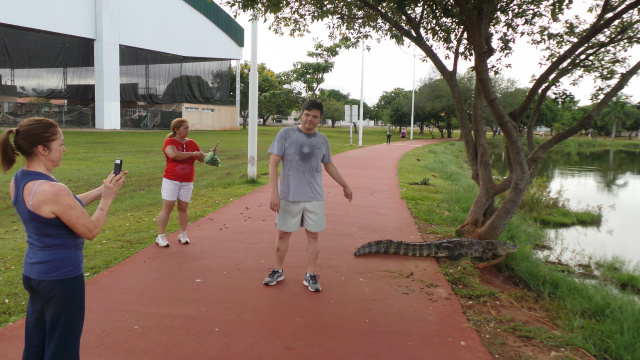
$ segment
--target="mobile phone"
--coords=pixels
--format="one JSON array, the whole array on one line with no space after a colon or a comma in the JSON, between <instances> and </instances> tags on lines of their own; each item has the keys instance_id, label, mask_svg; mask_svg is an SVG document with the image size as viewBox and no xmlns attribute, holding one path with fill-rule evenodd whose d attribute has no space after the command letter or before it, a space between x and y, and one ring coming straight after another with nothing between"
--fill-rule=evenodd
<instances>
[{"instance_id":1,"label":"mobile phone","mask_svg":"<svg viewBox=\"0 0 640 360\"><path fill-rule=\"evenodd\" d=\"M114 172L114 176L116 176L121 172L122 168L122 159L115 159L114 169L113 174Z\"/></svg>"}]
</instances>

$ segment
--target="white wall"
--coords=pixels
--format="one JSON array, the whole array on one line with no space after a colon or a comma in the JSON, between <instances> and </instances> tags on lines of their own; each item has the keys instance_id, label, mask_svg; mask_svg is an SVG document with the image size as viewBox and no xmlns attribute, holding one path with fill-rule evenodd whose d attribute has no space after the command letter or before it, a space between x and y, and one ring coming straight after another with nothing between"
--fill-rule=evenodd
<instances>
[{"instance_id":1,"label":"white wall","mask_svg":"<svg viewBox=\"0 0 640 360\"><path fill-rule=\"evenodd\" d=\"M120 0L120 44L185 56L202 57L210 57L230 59L242 59L242 49L227 35L202 14L185 2L180 0Z\"/></svg>"},{"instance_id":2,"label":"white wall","mask_svg":"<svg viewBox=\"0 0 640 360\"><path fill-rule=\"evenodd\" d=\"M108 0L109 2L117 1L114 7L120 8L115 20L118 24L118 38L120 44L185 56L236 59L242 59L242 48L207 18L182 0ZM96 22L96 0L0 0L0 23L3 23L93 39L97 39Z\"/></svg>"},{"instance_id":3,"label":"white wall","mask_svg":"<svg viewBox=\"0 0 640 360\"><path fill-rule=\"evenodd\" d=\"M44 30L59 33L94 39L96 38L95 14L95 1L79 0L0 0L0 23L4 23L24 27Z\"/></svg>"}]
</instances>

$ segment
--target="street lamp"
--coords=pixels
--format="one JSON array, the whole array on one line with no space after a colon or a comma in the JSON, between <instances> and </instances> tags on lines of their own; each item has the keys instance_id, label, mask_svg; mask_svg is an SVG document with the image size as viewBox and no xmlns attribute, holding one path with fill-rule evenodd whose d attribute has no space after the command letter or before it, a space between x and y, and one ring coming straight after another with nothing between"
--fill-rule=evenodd
<instances>
[{"instance_id":1,"label":"street lamp","mask_svg":"<svg viewBox=\"0 0 640 360\"><path fill-rule=\"evenodd\" d=\"M361 76L361 96L360 100L359 119L359 144L360 148L362 146L363 132L363 92L364 86L363 88L364 80L364 53L365 49L364 44L364 40L362 40L362 53Z\"/></svg>"},{"instance_id":2,"label":"street lamp","mask_svg":"<svg viewBox=\"0 0 640 360\"><path fill-rule=\"evenodd\" d=\"M411 117L410 138L410 140L413 140L414 116L414 112L415 96L415 67L416 69L415 60L416 56L415 51L415 44L414 44L413 65L413 77L412 94L412 98Z\"/></svg>"}]
</instances>

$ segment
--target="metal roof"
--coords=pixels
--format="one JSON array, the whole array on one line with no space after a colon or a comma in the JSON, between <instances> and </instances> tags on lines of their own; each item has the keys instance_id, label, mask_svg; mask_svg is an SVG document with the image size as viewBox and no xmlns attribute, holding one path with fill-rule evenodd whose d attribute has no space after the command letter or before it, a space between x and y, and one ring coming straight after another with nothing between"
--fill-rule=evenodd
<instances>
[{"instance_id":1,"label":"metal roof","mask_svg":"<svg viewBox=\"0 0 640 360\"><path fill-rule=\"evenodd\" d=\"M244 29L236 22L234 18L224 11L219 5L212 1L206 0L183 0L206 17L224 32L239 46L244 48Z\"/></svg>"}]
</instances>

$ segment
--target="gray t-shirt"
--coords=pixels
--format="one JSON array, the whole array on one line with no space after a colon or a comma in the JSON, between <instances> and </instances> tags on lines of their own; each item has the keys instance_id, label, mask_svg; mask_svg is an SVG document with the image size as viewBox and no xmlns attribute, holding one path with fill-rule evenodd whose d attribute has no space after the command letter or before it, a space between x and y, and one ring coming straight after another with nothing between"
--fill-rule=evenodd
<instances>
[{"instance_id":1,"label":"gray t-shirt","mask_svg":"<svg viewBox=\"0 0 640 360\"><path fill-rule=\"evenodd\" d=\"M279 199L295 202L308 201L324 201L324 191L322 185L322 164L332 163L329 142L325 135L317 132L310 134L303 132L298 126L284 128L278 133L269 149L269 153L282 157L279 187Z\"/></svg>"}]
</instances>

